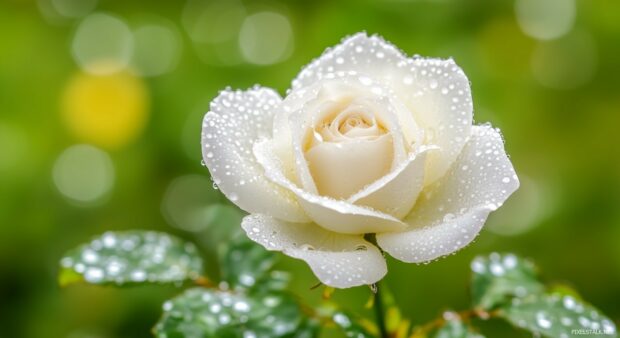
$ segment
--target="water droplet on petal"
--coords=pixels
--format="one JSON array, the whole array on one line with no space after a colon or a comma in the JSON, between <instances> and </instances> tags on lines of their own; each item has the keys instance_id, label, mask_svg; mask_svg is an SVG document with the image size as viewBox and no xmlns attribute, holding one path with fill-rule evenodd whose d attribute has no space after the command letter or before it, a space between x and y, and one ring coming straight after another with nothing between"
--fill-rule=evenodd
<instances>
[{"instance_id":1,"label":"water droplet on petal","mask_svg":"<svg viewBox=\"0 0 620 338\"><path fill-rule=\"evenodd\" d=\"M309 244L303 244L299 247L303 250L315 250L314 246L313 246Z\"/></svg>"}]
</instances>

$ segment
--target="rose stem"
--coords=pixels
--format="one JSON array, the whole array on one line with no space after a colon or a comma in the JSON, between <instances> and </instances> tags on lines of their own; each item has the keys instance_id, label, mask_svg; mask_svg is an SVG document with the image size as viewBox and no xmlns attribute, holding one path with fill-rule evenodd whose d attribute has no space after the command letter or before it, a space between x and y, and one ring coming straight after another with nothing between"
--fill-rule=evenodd
<instances>
[{"instance_id":1,"label":"rose stem","mask_svg":"<svg viewBox=\"0 0 620 338\"><path fill-rule=\"evenodd\" d=\"M389 338L386 328L384 315L383 302L381 294L381 287L377 281L376 286L375 298L373 306L375 310L375 315L377 324L381 338Z\"/></svg>"},{"instance_id":2,"label":"rose stem","mask_svg":"<svg viewBox=\"0 0 620 338\"><path fill-rule=\"evenodd\" d=\"M375 297L373 305L375 312L375 316L380 335L381 338L389 338L386 328L385 321L385 316L383 306L383 300L382 300L380 283L379 281L371 285L371 290L375 293ZM365 234L364 239L377 246L383 255L383 250L377 245L376 238L375 234Z\"/></svg>"}]
</instances>

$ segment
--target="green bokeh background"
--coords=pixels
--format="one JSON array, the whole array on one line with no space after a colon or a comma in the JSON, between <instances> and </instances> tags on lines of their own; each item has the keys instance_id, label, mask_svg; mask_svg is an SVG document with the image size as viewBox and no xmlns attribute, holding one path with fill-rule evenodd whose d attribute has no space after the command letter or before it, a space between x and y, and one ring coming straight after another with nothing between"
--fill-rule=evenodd
<instances>
[{"instance_id":1,"label":"green bokeh background","mask_svg":"<svg viewBox=\"0 0 620 338\"><path fill-rule=\"evenodd\" d=\"M551 41L539 41L523 33L516 19L514 1L478 0L447 0L429 1L386 0L244 1L246 12L272 11L286 15L292 28L294 45L290 58L266 67L244 63L232 66L204 63L180 21L185 1L99 1L95 10L121 17L130 27L146 16L156 15L172 21L181 36L181 54L177 68L163 75L143 79L150 98L149 118L144 130L131 143L109 151L117 177L108 199L90 207L68 202L53 184L52 171L56 159L67 147L84 142L69 132L61 117L60 99L67 82L79 69L71 54L71 41L80 19L54 21L40 11L42 1L2 0L0 4L0 337L134 338L150 336L149 330L159 317L162 302L181 291L171 286L121 289L80 286L60 290L56 283L57 263L63 252L106 230L151 229L171 232L199 243L211 263L215 250L210 228L195 235L172 226L162 209L169 185L180 176L208 177L208 170L200 165L200 124L208 102L224 87L246 88L257 83L277 89L282 95L300 68L345 36L363 30L383 36L409 54L454 58L467 74L472 84L476 123L489 122L503 130L507 150L524 185L500 210L492 214L486 227L474 243L457 254L427 265L410 265L388 258L389 273L386 279L405 315L418 325L432 319L446 309L465 309L468 305L469 262L476 254L508 250L536 260L546 279L570 284L617 323L620 319L620 125L620 3L616 0L578 0L575 24L565 37ZM304 263L283 257L279 267L294 272L293 289L311 304L319 301L321 292L308 290L316 281ZM543 68L570 83L585 67L595 72L573 88L550 88L532 66L533 57L548 52ZM335 299L351 309L361 309L369 294L367 287L335 292ZM210 203L229 203L214 189L192 193ZM528 336L523 333L503 334L506 326L491 324L487 327L490 337ZM582 60L583 48L589 48L591 59ZM586 47L579 42L586 36Z\"/></svg>"}]
</instances>

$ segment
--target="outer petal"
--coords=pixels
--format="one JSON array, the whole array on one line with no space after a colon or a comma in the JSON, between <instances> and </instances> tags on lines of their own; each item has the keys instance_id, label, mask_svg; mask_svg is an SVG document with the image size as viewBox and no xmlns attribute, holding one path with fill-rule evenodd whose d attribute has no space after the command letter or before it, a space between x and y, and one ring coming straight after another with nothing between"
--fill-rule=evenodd
<instances>
[{"instance_id":1,"label":"outer petal","mask_svg":"<svg viewBox=\"0 0 620 338\"><path fill-rule=\"evenodd\" d=\"M405 216L410 212L416 201L423 187L424 179L424 168L429 150L433 150L433 148L421 148L418 152L409 156L408 160L403 163L397 168L389 174L374 182L349 198L348 201L357 205L364 205L391 215L399 219Z\"/></svg>"},{"instance_id":2,"label":"outer petal","mask_svg":"<svg viewBox=\"0 0 620 338\"><path fill-rule=\"evenodd\" d=\"M314 273L323 284L339 288L345 288L375 283L384 277L387 272L386 262L378 248L366 241L360 236L339 234L323 229L315 224L300 224L281 221L266 215L255 214L244 217L241 225L249 237L269 250L278 250L289 256L306 261Z\"/></svg>"},{"instance_id":3,"label":"outer petal","mask_svg":"<svg viewBox=\"0 0 620 338\"><path fill-rule=\"evenodd\" d=\"M209 170L214 181L227 197L245 211L266 213L285 220L297 222L309 221L293 194L266 179L263 173L263 168L257 163L252 154L252 145L261 138L270 137L274 112L276 111L281 99L277 93L270 89L257 87L246 91L223 90L211 103L211 109L204 117L202 133L202 148L204 161Z\"/></svg>"},{"instance_id":4,"label":"outer petal","mask_svg":"<svg viewBox=\"0 0 620 338\"><path fill-rule=\"evenodd\" d=\"M292 82L292 90L296 89L306 87L317 81L330 76L330 74L341 72L355 71L361 74L365 74L380 80L385 80L395 66L407 60L407 57L396 47L379 36L375 35L369 37L364 31L343 39L340 44L332 48L328 48L320 57L314 60L304 68Z\"/></svg>"},{"instance_id":5,"label":"outer petal","mask_svg":"<svg viewBox=\"0 0 620 338\"><path fill-rule=\"evenodd\" d=\"M419 127L426 131L425 144L439 145L440 151L429 155L425 186L443 176L460 152L470 134L472 122L472 103L469 82L463 71L452 60L428 59L416 57L410 59L394 46L378 36L368 36L364 33L359 33L343 40L337 47L326 50L323 55L304 68L293 82L293 89L306 87L321 79L330 77L343 72L354 72L368 75L378 80L395 91L399 99L403 101L412 114ZM403 116L398 117L405 130L410 123Z\"/></svg>"},{"instance_id":6,"label":"outer petal","mask_svg":"<svg viewBox=\"0 0 620 338\"><path fill-rule=\"evenodd\" d=\"M503 141L499 132L488 125L473 127L472 137L448 173L441 179L426 189L411 213L405 220L410 226L409 230L399 233L377 234L377 243L392 256L406 262L425 262L453 252L463 247L472 241L481 229L489 213L499 207L520 185L514 170L504 150Z\"/></svg>"},{"instance_id":7,"label":"outer petal","mask_svg":"<svg viewBox=\"0 0 620 338\"><path fill-rule=\"evenodd\" d=\"M312 220L324 228L336 232L346 234L358 234L405 230L406 224L390 215L372 209L367 207L359 206L347 202L313 194L303 190L284 176L282 163L275 154L269 141L265 140L255 145L254 152L257 160L264 168L265 175L274 183L293 192L297 197L299 202L306 213Z\"/></svg>"},{"instance_id":8,"label":"outer petal","mask_svg":"<svg viewBox=\"0 0 620 338\"><path fill-rule=\"evenodd\" d=\"M394 78L393 83L398 95L412 112L417 123L425 132L425 144L437 145L441 150L428 155L426 185L430 184L443 176L457 158L471 133L473 117L473 108L469 82L463 71L451 60L429 59L415 58L407 62L402 71L398 72L399 76Z\"/></svg>"},{"instance_id":9,"label":"outer petal","mask_svg":"<svg viewBox=\"0 0 620 338\"><path fill-rule=\"evenodd\" d=\"M392 85L394 81L402 82L404 67L410 59L396 47L379 36L375 35L369 37L366 33L362 32L346 38L338 45L325 51L321 56L305 66L292 83L292 93L298 91L322 80L341 77L346 74L350 76L356 75L365 81L377 80L372 85L386 86L390 91L397 88ZM416 138L418 126L406 107L398 107L396 111L399 124L408 140Z\"/></svg>"}]
</instances>

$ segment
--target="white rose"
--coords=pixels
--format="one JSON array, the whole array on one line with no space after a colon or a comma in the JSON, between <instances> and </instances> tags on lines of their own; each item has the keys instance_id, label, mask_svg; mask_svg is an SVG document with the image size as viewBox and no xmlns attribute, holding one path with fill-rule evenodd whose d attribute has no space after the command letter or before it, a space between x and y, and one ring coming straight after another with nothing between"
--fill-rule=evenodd
<instances>
[{"instance_id":1,"label":"white rose","mask_svg":"<svg viewBox=\"0 0 620 338\"><path fill-rule=\"evenodd\" d=\"M228 198L250 214L243 219L242 226L249 237L270 250L278 250L290 256L306 261L317 277L326 285L342 288L374 283L383 278L387 271L385 260L379 248L365 239L365 234L373 234L382 250L405 262L426 262L456 251L471 242L480 230L490 212L498 208L520 184L505 151L501 134L489 125L472 126L472 100L468 79L453 60L410 58L381 38L360 33L346 39L304 68L295 80L288 95L283 99L272 89L257 87L244 91L224 90L214 99L204 119L202 135L203 157L214 181Z\"/></svg>"}]
</instances>

